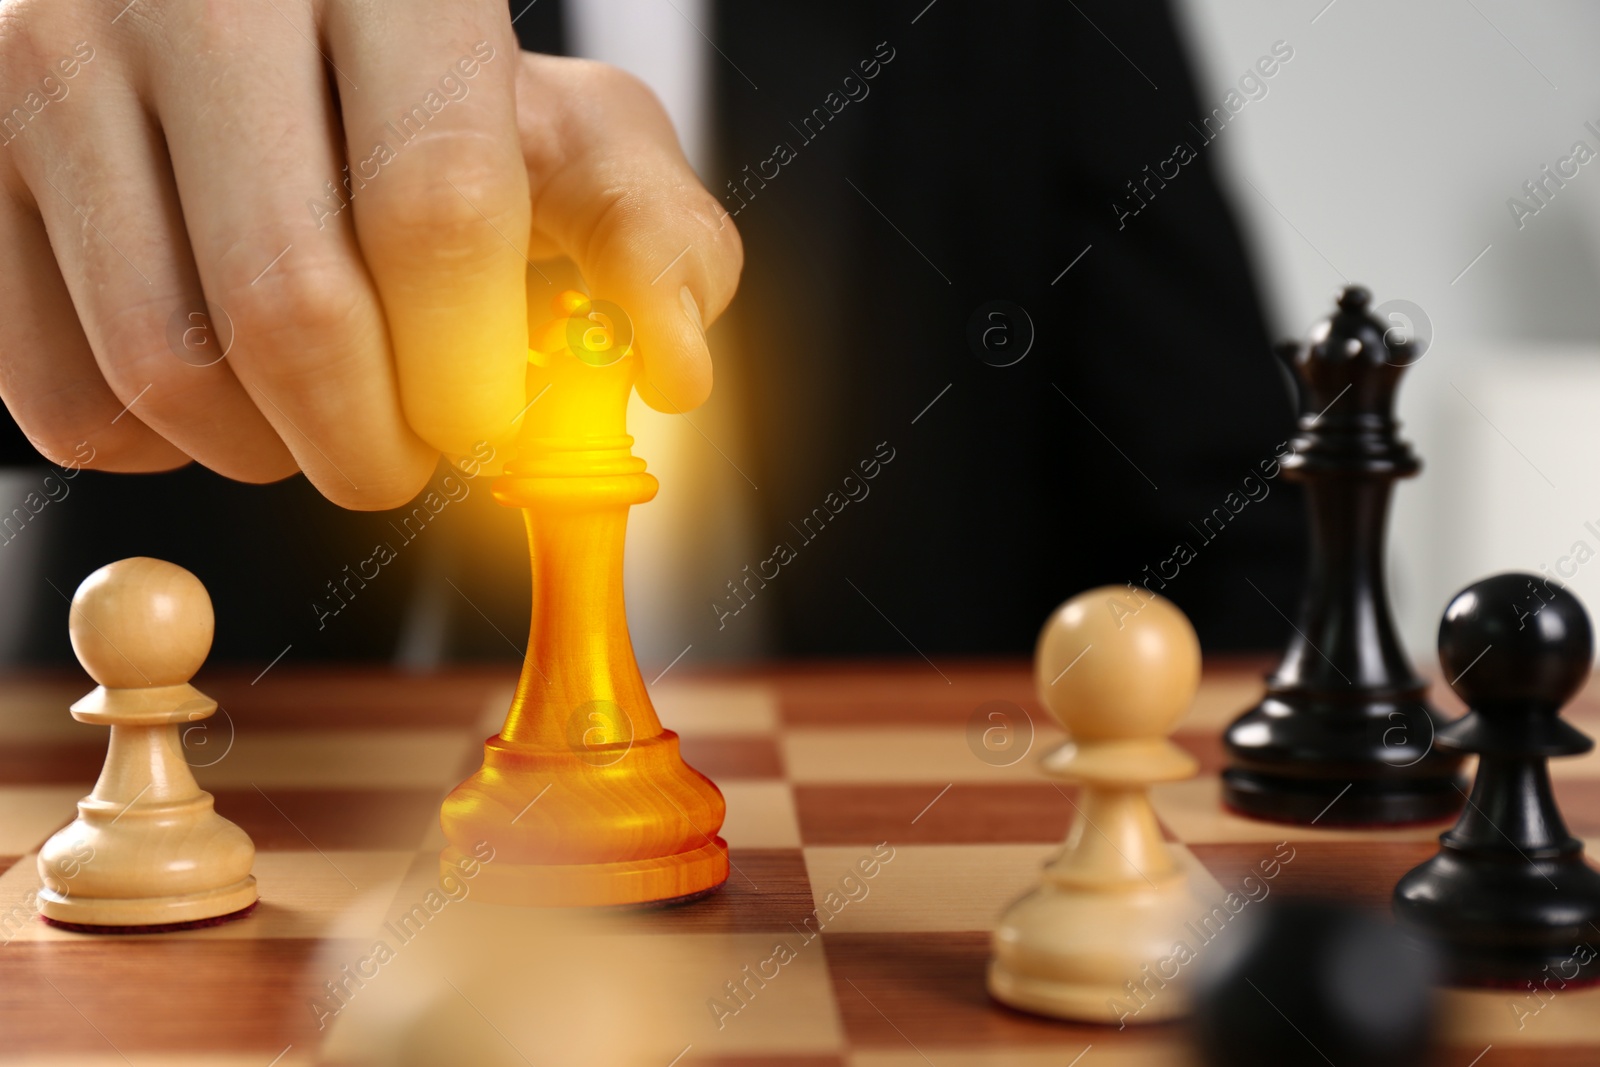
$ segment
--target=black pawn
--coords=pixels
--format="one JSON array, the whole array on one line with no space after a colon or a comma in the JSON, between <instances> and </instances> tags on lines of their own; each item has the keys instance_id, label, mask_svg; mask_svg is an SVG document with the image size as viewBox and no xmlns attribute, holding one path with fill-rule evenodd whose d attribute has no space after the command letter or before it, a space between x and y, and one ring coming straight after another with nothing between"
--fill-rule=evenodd
<instances>
[{"instance_id":1,"label":"black pawn","mask_svg":"<svg viewBox=\"0 0 1600 1067\"><path fill-rule=\"evenodd\" d=\"M1202 1062L1211 1067L1325 1067L1328 1063L1366 1067L1414 1067L1425 1062L1435 1031L1436 1013L1431 984L1434 971L1428 954L1407 949L1394 937L1392 927L1370 913L1310 901L1274 900L1253 907L1198 957L1192 1029Z\"/></svg>"},{"instance_id":2,"label":"black pawn","mask_svg":"<svg viewBox=\"0 0 1600 1067\"><path fill-rule=\"evenodd\" d=\"M1388 506L1395 480L1417 474L1422 464L1399 433L1393 410L1399 378L1417 354L1409 342L1399 342L1370 310L1368 290L1350 285L1339 295L1337 313L1313 329L1309 344L1281 344L1277 349L1297 387L1300 416L1292 453L1282 464L1284 476L1305 485L1311 528L1310 567L1297 625L1261 702L1238 718L1224 734L1229 764L1222 777L1226 805L1258 819L1324 825L1388 825L1448 818L1460 809L1459 757L1430 748L1431 737L1446 721L1425 699L1426 684L1414 671L1402 646L1389 608L1383 565Z\"/></svg>"},{"instance_id":3,"label":"black pawn","mask_svg":"<svg viewBox=\"0 0 1600 1067\"><path fill-rule=\"evenodd\" d=\"M1590 671L1594 645L1590 620L1578 599L1563 586L1529 574L1511 573L1488 578L1461 591L1447 606L1439 630L1440 660L1446 679L1471 710L1438 733L1435 746L1449 752L1478 754L1479 765L1471 796L1456 825L1440 836L1441 852L1402 877L1393 895L1397 916L1408 930L1440 947L1447 982L1466 985L1512 985L1573 978L1573 956L1600 934L1600 877L1584 860L1582 843L1568 833L1552 794L1547 759L1587 752L1594 742L1558 717L1562 706L1582 687Z\"/></svg>"}]
</instances>

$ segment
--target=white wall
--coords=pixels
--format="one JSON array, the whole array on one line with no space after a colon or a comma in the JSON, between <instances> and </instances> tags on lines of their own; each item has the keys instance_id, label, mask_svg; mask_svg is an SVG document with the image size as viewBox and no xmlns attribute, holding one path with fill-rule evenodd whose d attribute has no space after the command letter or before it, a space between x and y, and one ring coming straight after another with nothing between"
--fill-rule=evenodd
<instances>
[{"instance_id":1,"label":"white wall","mask_svg":"<svg viewBox=\"0 0 1600 1067\"><path fill-rule=\"evenodd\" d=\"M1281 39L1296 52L1210 147L1253 251L1276 333L1299 337L1331 308L1332 293L1347 280L1370 286L1378 303L1401 297L1420 305L1432 322L1433 347L1409 373L1401 389L1400 416L1426 467L1420 479L1400 485L1396 500L1390 583L1413 658L1431 671L1438 614L1453 591L1488 572L1554 566L1579 538L1600 552L1600 537L1583 529L1588 519L1600 525L1600 209L1600 158L1585 166L1520 228L1505 204L1547 164L1554 166L1579 139L1600 154L1600 94L1600 66L1592 58L1600 33L1600 6L1572 2L1522 6L1509 0L1294 0L1181 0L1204 107L1218 106L1243 71ZM1600 611L1600 562L1578 568L1571 584L1592 608ZM1136 59L1138 42L1118 42Z\"/></svg>"}]
</instances>

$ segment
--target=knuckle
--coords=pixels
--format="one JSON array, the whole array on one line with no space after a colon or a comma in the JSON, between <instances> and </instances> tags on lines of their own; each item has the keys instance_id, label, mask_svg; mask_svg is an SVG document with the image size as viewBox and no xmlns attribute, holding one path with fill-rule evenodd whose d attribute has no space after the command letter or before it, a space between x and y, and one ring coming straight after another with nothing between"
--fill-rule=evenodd
<instances>
[{"instance_id":1,"label":"knuckle","mask_svg":"<svg viewBox=\"0 0 1600 1067\"><path fill-rule=\"evenodd\" d=\"M441 415L433 410L418 411L411 405L405 405L406 416L415 433L431 447L443 453L457 455L470 451L471 443L482 438L482 434L473 430L463 421L453 417Z\"/></svg>"},{"instance_id":2,"label":"knuckle","mask_svg":"<svg viewBox=\"0 0 1600 1067\"><path fill-rule=\"evenodd\" d=\"M0 79L0 86L8 90L14 88L13 79L23 80L46 50L40 21L48 18L46 5L36 0L13 0L0 7L0 58L5 61L5 76Z\"/></svg>"},{"instance_id":3,"label":"knuckle","mask_svg":"<svg viewBox=\"0 0 1600 1067\"><path fill-rule=\"evenodd\" d=\"M165 399L166 390L149 387L170 375L169 363L177 362L164 340L164 325L153 304L143 304L122 310L106 320L98 348L104 379L122 403L137 401L146 408L160 405ZM149 395L139 396L148 389Z\"/></svg>"},{"instance_id":4,"label":"knuckle","mask_svg":"<svg viewBox=\"0 0 1600 1067\"><path fill-rule=\"evenodd\" d=\"M190 362L192 356L181 351L169 328L172 311L181 315L188 303L173 299L147 301L118 310L100 323L94 349L103 379L116 398L118 424L142 421L158 432L169 432L172 427L192 423L214 398L219 376L229 373L224 369Z\"/></svg>"},{"instance_id":5,"label":"knuckle","mask_svg":"<svg viewBox=\"0 0 1600 1067\"><path fill-rule=\"evenodd\" d=\"M604 99L607 107L623 104L648 107L665 114L665 110L654 91L640 78L621 68L608 63L591 60L580 60L574 66L579 79L586 83L586 87L589 97Z\"/></svg>"},{"instance_id":6,"label":"knuckle","mask_svg":"<svg viewBox=\"0 0 1600 1067\"><path fill-rule=\"evenodd\" d=\"M64 100L70 92L70 81L95 54L95 47L84 37L90 31L83 11L77 10L79 5L63 4L49 0L8 0L0 6L0 91L6 95L6 111L13 115L20 102L33 115L49 101Z\"/></svg>"},{"instance_id":7,"label":"knuckle","mask_svg":"<svg viewBox=\"0 0 1600 1067\"><path fill-rule=\"evenodd\" d=\"M426 394L415 388L402 386L401 406L406 421L416 434L432 448L449 455L467 454L484 437L483 425L497 425L504 420L497 413L487 416L473 404L456 401L446 402L441 394Z\"/></svg>"},{"instance_id":8,"label":"knuckle","mask_svg":"<svg viewBox=\"0 0 1600 1067\"><path fill-rule=\"evenodd\" d=\"M713 265L727 271L735 279L743 269L744 255L742 240L732 217L708 191L701 189L686 200L685 209L690 225L702 231Z\"/></svg>"},{"instance_id":9,"label":"knuckle","mask_svg":"<svg viewBox=\"0 0 1600 1067\"><path fill-rule=\"evenodd\" d=\"M494 249L526 235L529 206L523 164L479 137L436 137L429 151L419 151L412 166L396 174L368 203L374 224L370 229L370 240L414 254L420 248L444 254ZM356 200L357 218L361 220L362 201Z\"/></svg>"},{"instance_id":10,"label":"knuckle","mask_svg":"<svg viewBox=\"0 0 1600 1067\"><path fill-rule=\"evenodd\" d=\"M662 242L674 246L669 256L686 243L692 250L692 258L685 258L685 263L698 262L713 292L708 295L720 306L730 299L744 262L743 243L731 218L709 194L699 187L678 190L671 197L654 197L630 188L614 191L595 224L585 255L584 262L621 264L635 261L643 234L672 234Z\"/></svg>"},{"instance_id":11,"label":"knuckle","mask_svg":"<svg viewBox=\"0 0 1600 1067\"><path fill-rule=\"evenodd\" d=\"M336 350L349 344L360 327L365 299L365 285L349 268L316 261L284 265L252 281L235 281L222 288L218 307L229 321L235 343L256 352L270 352L273 358L262 362L262 370L271 375L293 376L331 348Z\"/></svg>"},{"instance_id":12,"label":"knuckle","mask_svg":"<svg viewBox=\"0 0 1600 1067\"><path fill-rule=\"evenodd\" d=\"M148 432L133 419L125 427L110 423L112 402L99 403L85 397L84 389L69 386L44 392L21 401L7 401L16 422L34 448L50 463L66 470L87 469L118 470L137 464L148 451Z\"/></svg>"},{"instance_id":13,"label":"knuckle","mask_svg":"<svg viewBox=\"0 0 1600 1067\"><path fill-rule=\"evenodd\" d=\"M597 202L598 211L589 235L582 262L620 268L636 259L641 248L647 248L656 242L651 238L678 231L679 227L675 214L681 210L673 200L652 194L648 182L629 181L611 185ZM663 237L663 243L672 244L671 237Z\"/></svg>"}]
</instances>

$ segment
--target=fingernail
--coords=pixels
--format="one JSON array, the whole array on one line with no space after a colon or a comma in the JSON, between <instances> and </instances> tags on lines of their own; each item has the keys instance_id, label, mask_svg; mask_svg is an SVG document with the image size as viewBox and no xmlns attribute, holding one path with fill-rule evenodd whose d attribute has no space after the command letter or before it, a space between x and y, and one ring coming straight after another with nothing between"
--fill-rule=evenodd
<instances>
[{"instance_id":1,"label":"fingernail","mask_svg":"<svg viewBox=\"0 0 1600 1067\"><path fill-rule=\"evenodd\" d=\"M686 285L680 289L680 300L690 321L697 329L703 340L705 335L704 321L697 302L692 292Z\"/></svg>"}]
</instances>

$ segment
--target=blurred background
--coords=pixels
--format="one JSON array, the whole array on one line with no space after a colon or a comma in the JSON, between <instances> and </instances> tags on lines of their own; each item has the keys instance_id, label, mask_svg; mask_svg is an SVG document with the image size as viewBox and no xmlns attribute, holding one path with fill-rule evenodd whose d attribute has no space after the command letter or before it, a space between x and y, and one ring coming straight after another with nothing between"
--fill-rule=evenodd
<instances>
[{"instance_id":1,"label":"blurred background","mask_svg":"<svg viewBox=\"0 0 1600 1067\"><path fill-rule=\"evenodd\" d=\"M1185 540L1199 551L1161 591L1191 614L1208 652L1277 648L1295 608L1305 551L1300 489L1279 478L1246 483L1292 434L1292 408L1268 341L1303 336L1346 282L1366 284L1395 325L1428 345L1401 387L1399 412L1425 472L1396 490L1389 584L1414 660L1431 671L1437 614L1453 591L1492 570L1548 570L1600 605L1600 476L1593 471L1600 403L1600 162L1600 71L1589 57L1600 11L1573 1L1529 8L1501 0L1384 5L1372 0L977 3L972 0L512 0L524 47L617 63L651 84L672 116L691 162L740 227L748 264L739 299L710 336L719 378L711 403L682 417L634 406L630 425L662 491L631 517L627 581L630 623L647 679L666 665L796 657L1025 655L1051 606L1091 584L1141 582ZM89 570L127 554L161 555L197 572L217 603L216 661L370 659L423 669L457 659L518 658L526 638L528 560L519 518L492 503L487 482L441 468L434 485L450 503L436 514L340 512L298 477L270 487L234 485L200 468L153 476L111 476L45 466L12 428L0 493L0 661L67 662L66 600ZM1242 486L1253 499L1212 542L1191 528ZM374 580L347 581L380 543L396 555Z\"/></svg>"}]
</instances>

